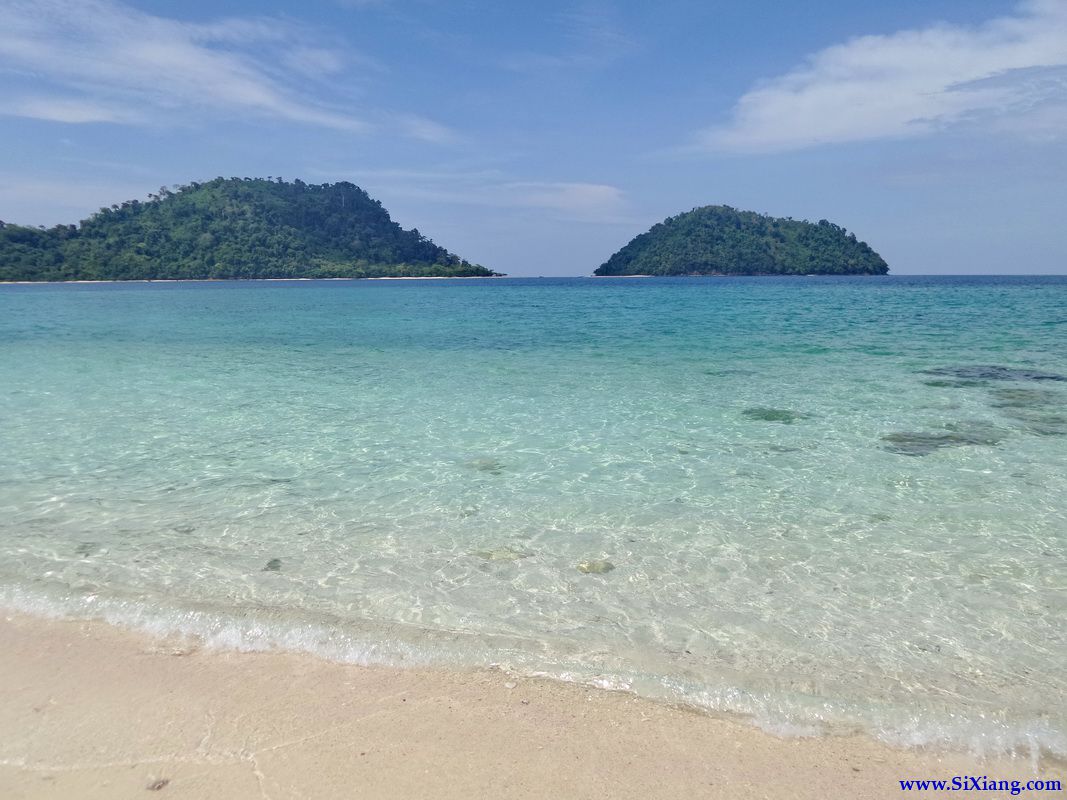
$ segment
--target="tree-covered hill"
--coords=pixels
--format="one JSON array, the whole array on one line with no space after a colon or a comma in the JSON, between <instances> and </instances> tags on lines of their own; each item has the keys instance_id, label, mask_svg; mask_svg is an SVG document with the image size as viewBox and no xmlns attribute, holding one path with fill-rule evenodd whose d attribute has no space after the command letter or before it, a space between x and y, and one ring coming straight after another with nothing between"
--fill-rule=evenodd
<instances>
[{"instance_id":1,"label":"tree-covered hill","mask_svg":"<svg viewBox=\"0 0 1067 800\"><path fill-rule=\"evenodd\" d=\"M491 276L496 273L458 258L414 230L403 230L380 204L356 185L345 182L318 185L269 179L218 178L204 183L191 183L172 192L164 188L144 201L134 200L104 208L78 225L62 225L46 229L0 223L0 280L14 281L340 277L434 276Z\"/></svg>"},{"instance_id":2,"label":"tree-covered hill","mask_svg":"<svg viewBox=\"0 0 1067 800\"><path fill-rule=\"evenodd\" d=\"M886 274L889 266L874 250L841 227L825 220L816 224L785 218L777 218L724 206L705 206L667 219L632 240L595 271L598 276L625 275L763 275L816 274L833 275Z\"/></svg>"}]
</instances>

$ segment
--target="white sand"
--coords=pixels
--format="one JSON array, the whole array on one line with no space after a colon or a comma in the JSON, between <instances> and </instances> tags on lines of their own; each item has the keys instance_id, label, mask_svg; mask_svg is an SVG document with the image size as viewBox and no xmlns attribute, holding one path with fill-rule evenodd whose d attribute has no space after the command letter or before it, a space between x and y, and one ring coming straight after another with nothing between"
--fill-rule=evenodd
<instances>
[{"instance_id":1,"label":"white sand","mask_svg":"<svg viewBox=\"0 0 1067 800\"><path fill-rule=\"evenodd\" d=\"M1042 764L1036 775L1029 758L980 763L970 757L895 750L864 737L780 740L740 721L724 720L615 693L482 671L462 672L354 667L291 654L247 654L207 651L179 642L160 642L100 624L41 620L18 616L0 622L0 798L183 798L235 800L242 798L641 798L897 798L923 795L900 792L899 778L981 775L1002 778L1067 778L1063 765Z\"/></svg>"}]
</instances>

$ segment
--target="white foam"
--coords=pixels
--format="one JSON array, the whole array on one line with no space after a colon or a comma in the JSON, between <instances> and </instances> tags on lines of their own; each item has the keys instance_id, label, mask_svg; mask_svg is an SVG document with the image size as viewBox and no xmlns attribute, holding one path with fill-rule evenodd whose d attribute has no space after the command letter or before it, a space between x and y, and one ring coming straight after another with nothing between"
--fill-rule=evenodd
<instances>
[{"instance_id":1,"label":"white foam","mask_svg":"<svg viewBox=\"0 0 1067 800\"><path fill-rule=\"evenodd\" d=\"M786 739L863 732L897 748L962 750L980 757L1004 755L1029 758L1036 764L1042 756L1067 757L1067 736L1041 719L1012 722L982 716L936 715L904 709L864 708L853 703L823 700L818 704L805 703L794 697L760 694L732 686L713 687L692 685L669 677L641 674L602 674L537 662L522 650L503 651L498 647L478 647L458 634L422 631L415 641L404 640L411 630L376 639L320 622L301 621L279 622L265 613L240 609L233 614L214 610L169 608L129 599L109 598L96 594L70 595L0 585L0 607L16 612L52 619L92 619L159 638L179 636L193 638L206 648L243 652L283 651L308 654L340 663L368 666L411 667L498 668L504 663L508 672L575 683L602 690L630 692L716 714L740 716L766 732Z\"/></svg>"}]
</instances>

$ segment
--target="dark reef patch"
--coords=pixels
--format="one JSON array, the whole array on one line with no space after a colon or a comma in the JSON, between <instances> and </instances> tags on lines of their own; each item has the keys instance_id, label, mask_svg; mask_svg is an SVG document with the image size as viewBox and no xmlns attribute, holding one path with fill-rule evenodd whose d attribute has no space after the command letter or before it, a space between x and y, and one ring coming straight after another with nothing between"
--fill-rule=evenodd
<instances>
[{"instance_id":1,"label":"dark reef patch","mask_svg":"<svg viewBox=\"0 0 1067 800\"><path fill-rule=\"evenodd\" d=\"M496 549L476 551L473 555L488 561L516 561L528 558L535 554L531 551L521 548L517 548L509 546L503 546Z\"/></svg>"},{"instance_id":2,"label":"dark reef patch","mask_svg":"<svg viewBox=\"0 0 1067 800\"><path fill-rule=\"evenodd\" d=\"M495 475L500 475L505 471L506 467L502 462L492 458L479 458L467 463L468 467L477 471Z\"/></svg>"},{"instance_id":3,"label":"dark reef patch","mask_svg":"<svg viewBox=\"0 0 1067 800\"><path fill-rule=\"evenodd\" d=\"M707 369L703 370L703 374L708 376L719 377L742 375L750 375L755 374L754 370L739 368L723 368L721 369Z\"/></svg>"},{"instance_id":4,"label":"dark reef patch","mask_svg":"<svg viewBox=\"0 0 1067 800\"><path fill-rule=\"evenodd\" d=\"M882 437L882 441L888 443L882 448L892 453L909 456L924 456L945 448L968 446L994 446L1003 441L1004 436L1002 431L984 423L955 423L945 426L944 432L898 432L888 434Z\"/></svg>"},{"instance_id":5,"label":"dark reef patch","mask_svg":"<svg viewBox=\"0 0 1067 800\"><path fill-rule=\"evenodd\" d=\"M1021 410L1009 415L1018 420L1025 423L1027 431L1042 436L1060 436L1067 435L1067 414L1045 413L1022 411Z\"/></svg>"},{"instance_id":6,"label":"dark reef patch","mask_svg":"<svg viewBox=\"0 0 1067 800\"><path fill-rule=\"evenodd\" d=\"M787 424L791 424L799 420L810 418L811 415L801 412L785 409L779 409L763 407L753 407L742 410L742 414L749 419Z\"/></svg>"},{"instance_id":7,"label":"dark reef patch","mask_svg":"<svg viewBox=\"0 0 1067 800\"><path fill-rule=\"evenodd\" d=\"M1067 376L1035 370L1009 367L997 365L965 365L963 366L942 367L922 371L922 374L938 376L943 376L968 380L1028 381L1067 381Z\"/></svg>"},{"instance_id":8,"label":"dark reef patch","mask_svg":"<svg viewBox=\"0 0 1067 800\"><path fill-rule=\"evenodd\" d=\"M1067 396L1057 392L1041 389L1018 387L1001 387L992 391L992 407L1000 411L1003 415L1023 424L1028 432L1044 436L1054 436L1067 435L1067 413L1060 411L1067 403Z\"/></svg>"},{"instance_id":9,"label":"dark reef patch","mask_svg":"<svg viewBox=\"0 0 1067 800\"><path fill-rule=\"evenodd\" d=\"M1043 436L1054 436L1067 435L1067 414L1043 411L1038 409L1016 408L1006 408L1001 411L1006 416L1022 424L1027 432Z\"/></svg>"},{"instance_id":10,"label":"dark reef patch","mask_svg":"<svg viewBox=\"0 0 1067 800\"><path fill-rule=\"evenodd\" d=\"M605 574L612 571L616 568L612 562L605 560L589 560L584 561L577 565L577 570L584 574Z\"/></svg>"},{"instance_id":11,"label":"dark reef patch","mask_svg":"<svg viewBox=\"0 0 1067 800\"><path fill-rule=\"evenodd\" d=\"M1065 399L1063 395L1050 390L1016 387L1000 387L990 391L994 401L991 406L1000 409L1027 409L1044 408L1063 404Z\"/></svg>"},{"instance_id":12,"label":"dark reef patch","mask_svg":"<svg viewBox=\"0 0 1067 800\"><path fill-rule=\"evenodd\" d=\"M983 381L975 380L947 379L936 379L932 380L923 381L924 385L936 388L969 388L985 386L987 384Z\"/></svg>"}]
</instances>

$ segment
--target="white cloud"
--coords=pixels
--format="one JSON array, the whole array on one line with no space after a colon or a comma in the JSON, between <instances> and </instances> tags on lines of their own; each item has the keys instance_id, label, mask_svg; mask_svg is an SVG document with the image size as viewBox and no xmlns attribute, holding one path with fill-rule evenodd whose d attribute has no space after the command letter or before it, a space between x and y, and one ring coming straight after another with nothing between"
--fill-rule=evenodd
<instances>
[{"instance_id":1,"label":"white cloud","mask_svg":"<svg viewBox=\"0 0 1067 800\"><path fill-rule=\"evenodd\" d=\"M317 77L334 74L343 70L346 61L337 52L321 48L309 46L299 46L284 54L283 61L286 68L306 76Z\"/></svg>"},{"instance_id":2,"label":"white cloud","mask_svg":"<svg viewBox=\"0 0 1067 800\"><path fill-rule=\"evenodd\" d=\"M439 203L510 209L526 209L540 211L557 220L615 224L633 222L624 190L612 185L581 182L514 180L498 170L457 171L446 169L421 171L403 170L366 170L350 172L350 177L374 195ZM338 174L336 170L329 173L334 176Z\"/></svg>"},{"instance_id":3,"label":"white cloud","mask_svg":"<svg viewBox=\"0 0 1067 800\"><path fill-rule=\"evenodd\" d=\"M450 128L433 120L418 115L408 114L401 114L393 116L393 121L398 129L410 138L434 144L450 144L460 141L461 138L457 132Z\"/></svg>"},{"instance_id":4,"label":"white cloud","mask_svg":"<svg viewBox=\"0 0 1067 800\"><path fill-rule=\"evenodd\" d=\"M203 111L234 115L254 114L348 131L363 131L370 126L351 114L307 97L285 78L287 72L297 71L301 78L322 78L340 71L345 64L345 54L314 44L310 33L289 22L273 19L230 19L202 25L151 15L108 0L0 0L0 68L9 73L0 94L0 113L65 122L158 122Z\"/></svg>"},{"instance_id":5,"label":"white cloud","mask_svg":"<svg viewBox=\"0 0 1067 800\"><path fill-rule=\"evenodd\" d=\"M29 225L71 224L104 205L108 205L135 197L142 198L146 196L145 184L138 184L123 180L108 183L79 180L55 180L31 176L0 173L0 219L10 223Z\"/></svg>"},{"instance_id":6,"label":"white cloud","mask_svg":"<svg viewBox=\"0 0 1067 800\"><path fill-rule=\"evenodd\" d=\"M68 123L112 122L117 123L142 123L146 119L134 109L111 106L77 98L49 96L47 97L25 97L14 100L5 110L8 115L26 117L50 121Z\"/></svg>"},{"instance_id":7,"label":"white cloud","mask_svg":"<svg viewBox=\"0 0 1067 800\"><path fill-rule=\"evenodd\" d=\"M759 152L787 151L822 144L925 135L956 125L981 123L992 128L1048 138L1067 108L1067 2L1063 0L1031 0L1020 5L1015 14L974 26L940 24L883 35L863 36L819 51L789 73L761 84L739 98L728 123L705 131L699 137L698 147L714 151Z\"/></svg>"},{"instance_id":8,"label":"white cloud","mask_svg":"<svg viewBox=\"0 0 1067 800\"><path fill-rule=\"evenodd\" d=\"M504 200L518 206L540 208L562 213L572 218L587 221L616 221L623 211L625 198L622 190L612 185L568 182L512 182L499 187Z\"/></svg>"},{"instance_id":9,"label":"white cloud","mask_svg":"<svg viewBox=\"0 0 1067 800\"><path fill-rule=\"evenodd\" d=\"M601 68L616 61L634 50L636 46L634 40L620 30L616 23L613 8L601 4L588 4L579 8L558 14L554 19L560 29L566 46L562 51L554 53L520 52L507 56L500 64L507 70L533 74L560 69L583 68Z\"/></svg>"}]
</instances>

